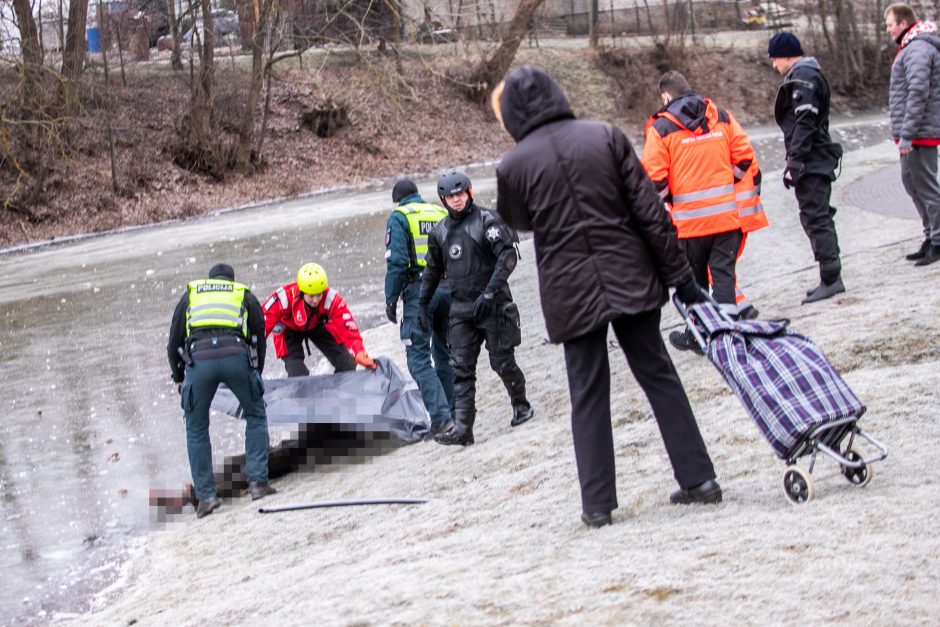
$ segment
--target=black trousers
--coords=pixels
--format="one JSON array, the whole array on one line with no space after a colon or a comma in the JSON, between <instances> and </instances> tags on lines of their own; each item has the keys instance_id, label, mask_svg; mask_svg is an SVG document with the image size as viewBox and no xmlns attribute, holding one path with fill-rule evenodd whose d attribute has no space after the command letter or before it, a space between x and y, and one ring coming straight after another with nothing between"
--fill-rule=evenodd
<instances>
[{"instance_id":1,"label":"black trousers","mask_svg":"<svg viewBox=\"0 0 940 627\"><path fill-rule=\"evenodd\" d=\"M700 237L684 239L682 241L696 280L701 287L711 284L714 299L721 304L736 304L735 282L736 262L743 235L739 229L734 231ZM709 270L712 274L709 282Z\"/></svg>"},{"instance_id":2,"label":"black trousers","mask_svg":"<svg viewBox=\"0 0 940 627\"><path fill-rule=\"evenodd\" d=\"M690 488L716 476L684 389L660 335L660 310L618 318L611 323L630 368L650 403L657 422L677 481L682 488ZM607 325L564 343L565 355L572 409L572 431L582 498L582 509L586 512L607 512L616 508L615 462L610 407L610 374L607 349Z\"/></svg>"},{"instance_id":3,"label":"black trousers","mask_svg":"<svg viewBox=\"0 0 940 627\"><path fill-rule=\"evenodd\" d=\"M814 174L804 174L794 185L795 194L799 207L801 225L809 239L815 259L819 265L820 277L823 283L831 284L841 277L840 251L834 222L835 208L830 205L832 181L830 177Z\"/></svg>"},{"instance_id":4,"label":"black trousers","mask_svg":"<svg viewBox=\"0 0 940 627\"><path fill-rule=\"evenodd\" d=\"M309 339L325 356L337 372L348 371L356 368L355 360L346 347L336 341L323 324L319 324L307 332L299 332L288 328L283 331L288 353L284 358L285 368L289 377L309 375L309 371L304 362L305 357L304 340Z\"/></svg>"},{"instance_id":5,"label":"black trousers","mask_svg":"<svg viewBox=\"0 0 940 627\"><path fill-rule=\"evenodd\" d=\"M448 341L451 352L451 363L454 369L454 408L470 414L475 414L476 369L481 347L485 341L490 365L502 381L509 395L512 405L527 405L526 380L515 359L514 348L521 343L518 315L518 310L512 302L500 302L494 315L482 320L476 320L471 313L464 313L473 305L459 302L452 306L449 322Z\"/></svg>"}]
</instances>

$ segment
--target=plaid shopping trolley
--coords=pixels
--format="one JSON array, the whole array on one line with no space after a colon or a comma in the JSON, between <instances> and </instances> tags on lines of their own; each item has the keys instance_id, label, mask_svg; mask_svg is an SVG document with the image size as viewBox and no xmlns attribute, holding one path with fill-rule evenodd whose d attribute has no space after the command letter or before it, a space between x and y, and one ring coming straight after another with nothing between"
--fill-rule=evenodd
<instances>
[{"instance_id":1,"label":"plaid shopping trolley","mask_svg":"<svg viewBox=\"0 0 940 627\"><path fill-rule=\"evenodd\" d=\"M814 498L815 490L812 475L818 453L823 453L839 464L841 474L854 485L865 487L872 479L871 463L886 458L888 452L882 444L860 429L857 422L867 410L819 348L807 337L787 331L789 320L731 320L710 297L705 302L687 307L674 296L673 301L685 321L690 332L711 362L722 374L776 453L787 465L783 475L783 489L788 499L796 505ZM865 441L877 452L864 458L857 444ZM797 459L809 455L807 471L797 465Z\"/></svg>"}]
</instances>

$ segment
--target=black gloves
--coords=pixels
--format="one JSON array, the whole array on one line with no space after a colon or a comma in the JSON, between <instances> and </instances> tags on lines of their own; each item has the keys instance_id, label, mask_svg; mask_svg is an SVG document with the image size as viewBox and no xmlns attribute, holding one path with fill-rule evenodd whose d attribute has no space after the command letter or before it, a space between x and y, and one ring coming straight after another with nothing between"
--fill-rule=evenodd
<instances>
[{"instance_id":1,"label":"black gloves","mask_svg":"<svg viewBox=\"0 0 940 627\"><path fill-rule=\"evenodd\" d=\"M790 187L794 186L804 173L804 164L801 162L787 160L787 166L784 171L783 180L785 188L789 189Z\"/></svg>"},{"instance_id":2,"label":"black gloves","mask_svg":"<svg viewBox=\"0 0 940 627\"><path fill-rule=\"evenodd\" d=\"M181 396L181 393L182 383L178 383L177 386L177 390L179 395Z\"/></svg>"},{"instance_id":3,"label":"black gloves","mask_svg":"<svg viewBox=\"0 0 940 627\"><path fill-rule=\"evenodd\" d=\"M431 330L431 326L428 309L426 304L419 304L417 320L420 329L425 333L430 333Z\"/></svg>"},{"instance_id":4,"label":"black gloves","mask_svg":"<svg viewBox=\"0 0 940 627\"><path fill-rule=\"evenodd\" d=\"M496 310L494 294L490 293L483 293L475 300L473 312L475 320L479 322L493 316Z\"/></svg>"},{"instance_id":5,"label":"black gloves","mask_svg":"<svg viewBox=\"0 0 940 627\"><path fill-rule=\"evenodd\" d=\"M691 278L676 287L676 294L681 302L687 305L691 305L705 301L703 290L697 283L694 278Z\"/></svg>"},{"instance_id":6,"label":"black gloves","mask_svg":"<svg viewBox=\"0 0 940 627\"><path fill-rule=\"evenodd\" d=\"M397 323L397 301L393 301L386 304L386 315L389 321L393 323Z\"/></svg>"}]
</instances>

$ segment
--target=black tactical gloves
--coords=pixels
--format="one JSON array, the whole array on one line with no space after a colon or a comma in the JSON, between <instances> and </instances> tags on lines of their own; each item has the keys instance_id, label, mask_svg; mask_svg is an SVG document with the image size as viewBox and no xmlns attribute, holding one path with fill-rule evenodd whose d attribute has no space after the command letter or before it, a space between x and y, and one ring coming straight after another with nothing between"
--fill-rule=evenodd
<instances>
[{"instance_id":1,"label":"black tactical gloves","mask_svg":"<svg viewBox=\"0 0 940 627\"><path fill-rule=\"evenodd\" d=\"M424 333L430 333L431 329L431 326L429 314L426 304L419 304L417 320L420 328Z\"/></svg>"},{"instance_id":2,"label":"black tactical gloves","mask_svg":"<svg viewBox=\"0 0 940 627\"><path fill-rule=\"evenodd\" d=\"M484 292L476 300L474 304L473 314L476 321L479 322L493 316L496 310L496 307L493 293Z\"/></svg>"},{"instance_id":3,"label":"black tactical gloves","mask_svg":"<svg viewBox=\"0 0 940 627\"><path fill-rule=\"evenodd\" d=\"M393 323L397 323L397 301L393 301L386 304L386 315L389 321Z\"/></svg>"},{"instance_id":4,"label":"black tactical gloves","mask_svg":"<svg viewBox=\"0 0 940 627\"><path fill-rule=\"evenodd\" d=\"M698 285L694 278L691 278L676 287L676 295L684 304L689 305L704 302L705 298L702 288Z\"/></svg>"}]
</instances>

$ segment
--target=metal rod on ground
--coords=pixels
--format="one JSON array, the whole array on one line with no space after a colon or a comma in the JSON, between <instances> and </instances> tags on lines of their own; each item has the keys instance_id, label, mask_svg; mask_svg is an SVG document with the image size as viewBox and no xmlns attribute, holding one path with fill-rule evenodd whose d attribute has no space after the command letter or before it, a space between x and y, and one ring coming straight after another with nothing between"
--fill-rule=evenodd
<instances>
[{"instance_id":1,"label":"metal rod on ground","mask_svg":"<svg viewBox=\"0 0 940 627\"><path fill-rule=\"evenodd\" d=\"M386 499L367 499L328 501L300 504L278 506L264 507L259 508L259 513L274 513L309 509L369 505L400 504L422 504L427 502L427 499L400 498L390 498Z\"/></svg>"}]
</instances>

